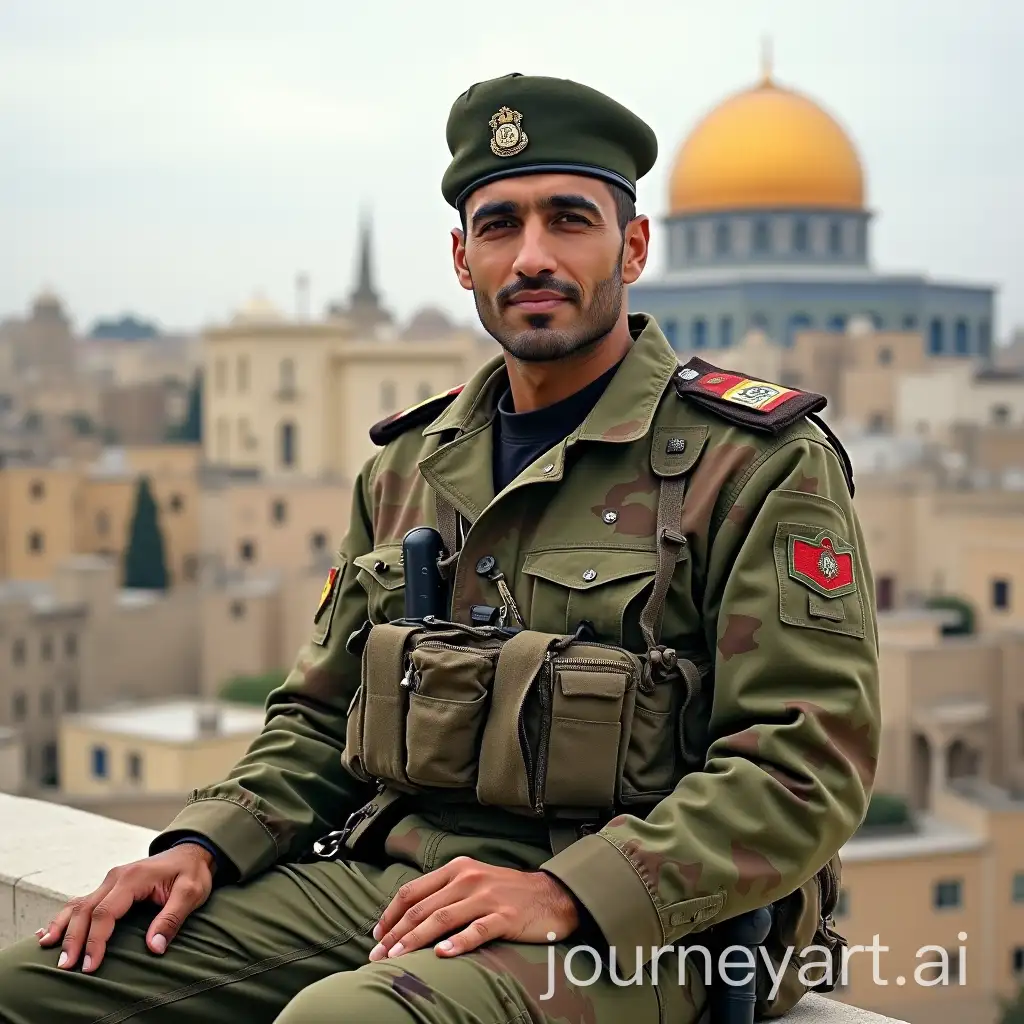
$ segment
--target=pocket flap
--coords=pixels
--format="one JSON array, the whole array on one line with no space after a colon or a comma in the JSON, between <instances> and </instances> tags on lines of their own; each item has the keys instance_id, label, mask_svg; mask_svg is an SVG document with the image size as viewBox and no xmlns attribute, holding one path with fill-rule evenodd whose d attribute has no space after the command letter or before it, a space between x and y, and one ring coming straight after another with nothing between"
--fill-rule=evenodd
<instances>
[{"instance_id":1,"label":"pocket flap","mask_svg":"<svg viewBox=\"0 0 1024 1024\"><path fill-rule=\"evenodd\" d=\"M561 692L567 697L592 697L619 700L624 695L627 683L627 674L625 668L621 673L607 670L559 669L558 675Z\"/></svg>"},{"instance_id":2,"label":"pocket flap","mask_svg":"<svg viewBox=\"0 0 1024 1024\"><path fill-rule=\"evenodd\" d=\"M382 587L388 590L394 590L404 585L404 571L400 561L402 554L402 545L385 545L353 559L353 564L375 580Z\"/></svg>"},{"instance_id":3,"label":"pocket flap","mask_svg":"<svg viewBox=\"0 0 1024 1024\"><path fill-rule=\"evenodd\" d=\"M640 576L654 577L657 567L657 555L653 552L617 549L595 548L573 548L537 552L527 555L522 570L525 575L536 576L571 589L588 590L608 583Z\"/></svg>"}]
</instances>

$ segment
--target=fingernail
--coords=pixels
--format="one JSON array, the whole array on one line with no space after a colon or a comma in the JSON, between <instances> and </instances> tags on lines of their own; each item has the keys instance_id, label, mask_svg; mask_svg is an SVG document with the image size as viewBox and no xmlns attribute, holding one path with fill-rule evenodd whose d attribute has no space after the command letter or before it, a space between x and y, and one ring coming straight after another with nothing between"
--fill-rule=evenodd
<instances>
[{"instance_id":1,"label":"fingernail","mask_svg":"<svg viewBox=\"0 0 1024 1024\"><path fill-rule=\"evenodd\" d=\"M372 961L374 961L381 958L385 951L383 945L378 943L371 951L368 958Z\"/></svg>"},{"instance_id":2,"label":"fingernail","mask_svg":"<svg viewBox=\"0 0 1024 1024\"><path fill-rule=\"evenodd\" d=\"M152 946L157 953L162 954L165 952L167 945L167 939L162 935L158 934L153 938Z\"/></svg>"},{"instance_id":3,"label":"fingernail","mask_svg":"<svg viewBox=\"0 0 1024 1024\"><path fill-rule=\"evenodd\" d=\"M86 972L90 970L91 966L91 957L87 955L83 960L82 969Z\"/></svg>"},{"instance_id":4,"label":"fingernail","mask_svg":"<svg viewBox=\"0 0 1024 1024\"><path fill-rule=\"evenodd\" d=\"M436 949L439 951L446 952L450 951L454 948L452 941L447 939L442 941L437 945Z\"/></svg>"},{"instance_id":5,"label":"fingernail","mask_svg":"<svg viewBox=\"0 0 1024 1024\"><path fill-rule=\"evenodd\" d=\"M382 937L382 929L380 923L373 928L372 935L375 941L379 942Z\"/></svg>"},{"instance_id":6,"label":"fingernail","mask_svg":"<svg viewBox=\"0 0 1024 1024\"><path fill-rule=\"evenodd\" d=\"M42 936L40 940L43 943L51 941L51 934L47 931Z\"/></svg>"},{"instance_id":7,"label":"fingernail","mask_svg":"<svg viewBox=\"0 0 1024 1024\"><path fill-rule=\"evenodd\" d=\"M404 950L404 945L400 942L392 947L389 953L389 958L393 958L399 956Z\"/></svg>"},{"instance_id":8,"label":"fingernail","mask_svg":"<svg viewBox=\"0 0 1024 1024\"><path fill-rule=\"evenodd\" d=\"M64 967L67 962L68 958L68 954L66 952L62 952L59 958L58 963L58 968Z\"/></svg>"}]
</instances>

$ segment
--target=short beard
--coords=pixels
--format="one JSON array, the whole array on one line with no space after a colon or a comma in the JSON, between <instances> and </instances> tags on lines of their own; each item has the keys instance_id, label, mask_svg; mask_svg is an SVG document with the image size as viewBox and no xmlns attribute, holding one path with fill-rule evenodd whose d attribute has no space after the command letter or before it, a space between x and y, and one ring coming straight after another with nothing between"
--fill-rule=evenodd
<instances>
[{"instance_id":1,"label":"short beard","mask_svg":"<svg viewBox=\"0 0 1024 1024\"><path fill-rule=\"evenodd\" d=\"M616 263L612 275L596 284L589 307L584 310L580 306L578 289L573 291L562 284L542 277L519 282L513 290L558 290L580 309L579 319L572 327L561 329L548 328L552 316L542 313L528 315L529 330L513 331L504 326L500 313L504 300L502 293L493 300L483 297L477 289L473 290L475 304L482 326L508 354L521 362L544 362L560 360L592 350L614 327L620 318L623 298L621 258Z\"/></svg>"}]
</instances>

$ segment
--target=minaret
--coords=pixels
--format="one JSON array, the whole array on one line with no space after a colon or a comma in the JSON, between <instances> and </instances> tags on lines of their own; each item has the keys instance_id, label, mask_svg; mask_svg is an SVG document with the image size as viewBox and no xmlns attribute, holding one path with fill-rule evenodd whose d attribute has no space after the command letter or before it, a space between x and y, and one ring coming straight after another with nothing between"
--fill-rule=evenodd
<instances>
[{"instance_id":1,"label":"minaret","mask_svg":"<svg viewBox=\"0 0 1024 1024\"><path fill-rule=\"evenodd\" d=\"M356 281L355 287L350 294L348 314L354 322L363 328L371 328L391 321L391 315L382 308L373 280L372 237L371 219L365 213L361 218Z\"/></svg>"}]
</instances>

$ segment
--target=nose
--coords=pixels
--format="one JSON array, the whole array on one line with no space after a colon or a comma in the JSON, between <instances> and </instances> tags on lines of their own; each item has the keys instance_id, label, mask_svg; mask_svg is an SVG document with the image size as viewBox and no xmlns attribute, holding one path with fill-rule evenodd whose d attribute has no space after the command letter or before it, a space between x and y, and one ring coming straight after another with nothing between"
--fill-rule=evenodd
<instances>
[{"instance_id":1,"label":"nose","mask_svg":"<svg viewBox=\"0 0 1024 1024\"><path fill-rule=\"evenodd\" d=\"M547 234L539 218L529 218L520 233L520 247L512 269L516 274L527 277L536 277L554 274L558 266L547 244Z\"/></svg>"}]
</instances>

